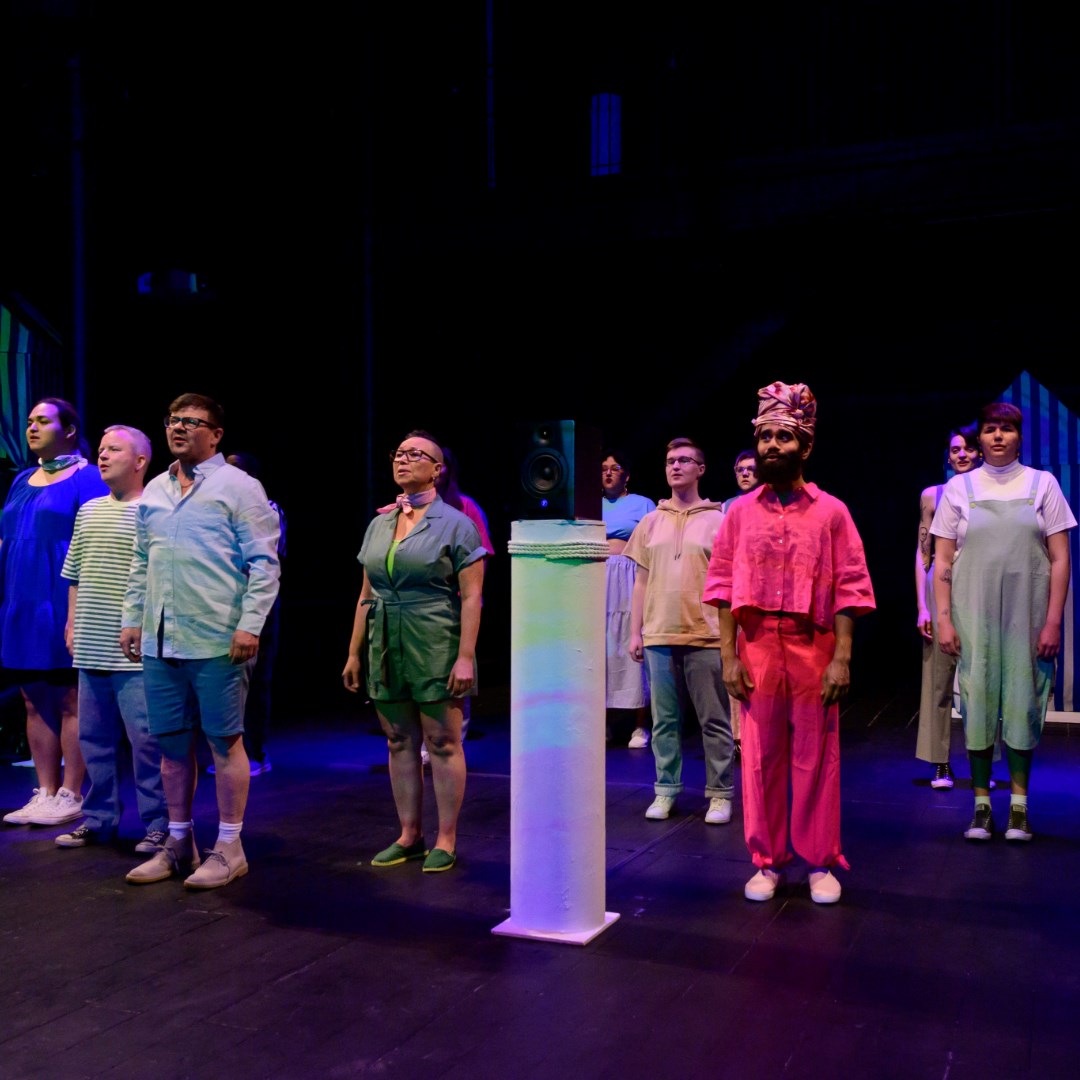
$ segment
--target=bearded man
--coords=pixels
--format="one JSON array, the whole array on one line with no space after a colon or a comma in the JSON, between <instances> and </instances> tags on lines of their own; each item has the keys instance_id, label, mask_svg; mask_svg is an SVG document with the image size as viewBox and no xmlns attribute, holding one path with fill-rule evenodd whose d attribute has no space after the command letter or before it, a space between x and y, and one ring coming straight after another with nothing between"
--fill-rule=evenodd
<instances>
[{"instance_id":1,"label":"bearded man","mask_svg":"<svg viewBox=\"0 0 1080 1080\"><path fill-rule=\"evenodd\" d=\"M803 466L812 451L816 424L816 400L806 385L776 382L758 391L758 414L754 421L759 487L732 503L714 543L703 599L719 609L720 645L725 684L730 695L742 703L744 827L747 844L757 871L744 888L746 899L764 901L773 898L783 869L794 857L788 843L808 863L811 898L817 903L836 903L842 890L832 868L849 868L840 844L839 747L839 700L848 692L854 618L876 608L862 543L846 505L803 479Z\"/></svg>"}]
</instances>

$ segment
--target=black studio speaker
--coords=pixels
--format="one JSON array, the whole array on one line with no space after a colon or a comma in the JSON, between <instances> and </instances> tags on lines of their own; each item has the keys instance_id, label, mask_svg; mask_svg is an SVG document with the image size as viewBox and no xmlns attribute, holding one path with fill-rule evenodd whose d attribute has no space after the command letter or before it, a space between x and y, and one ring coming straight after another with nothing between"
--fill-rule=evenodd
<instances>
[{"instance_id":1,"label":"black studio speaker","mask_svg":"<svg viewBox=\"0 0 1080 1080\"><path fill-rule=\"evenodd\" d=\"M542 519L602 520L600 470L602 449L599 430L579 424L572 420L519 424L517 431L517 456L520 461L519 485L514 511L514 519Z\"/></svg>"}]
</instances>

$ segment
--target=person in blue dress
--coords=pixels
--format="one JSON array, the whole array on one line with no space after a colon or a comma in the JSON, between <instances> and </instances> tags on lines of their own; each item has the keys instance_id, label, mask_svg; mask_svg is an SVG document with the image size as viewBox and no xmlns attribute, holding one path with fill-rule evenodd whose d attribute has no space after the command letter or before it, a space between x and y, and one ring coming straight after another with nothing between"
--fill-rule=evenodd
<instances>
[{"instance_id":1,"label":"person in blue dress","mask_svg":"<svg viewBox=\"0 0 1080 1080\"><path fill-rule=\"evenodd\" d=\"M456 829L465 788L466 768L461 738L463 698L476 692L475 650L480 621L485 548L474 522L439 498L435 484L444 464L440 444L424 431L412 431L392 454L394 480L403 493L368 526L359 556L364 576L343 676L344 687L355 694L364 684L388 740L390 778L401 830L398 839L371 860L374 866L387 867L422 858L424 872L448 871L456 862ZM425 741L429 752L438 819L438 837L429 852L422 831L423 777L420 750Z\"/></svg>"},{"instance_id":2,"label":"person in blue dress","mask_svg":"<svg viewBox=\"0 0 1080 1080\"><path fill-rule=\"evenodd\" d=\"M634 727L627 746L632 749L647 748L650 740L649 687L645 665L635 662L630 654L631 601L637 566L623 552L638 522L657 507L652 500L629 491L631 461L626 451L612 448L604 453L601 464L602 512L609 548L609 557L606 563L606 709L633 711Z\"/></svg>"},{"instance_id":3,"label":"person in blue dress","mask_svg":"<svg viewBox=\"0 0 1080 1080\"><path fill-rule=\"evenodd\" d=\"M109 494L98 470L81 452L81 420L71 403L50 396L35 403L27 421L26 437L31 454L38 457L38 465L20 472L12 483L0 519L0 663L20 686L27 713L27 738L39 782L27 804L3 816L8 824L58 825L81 817L85 768L78 741L77 681L64 636L68 610L68 582L60 576L79 508L88 500Z\"/></svg>"}]
</instances>

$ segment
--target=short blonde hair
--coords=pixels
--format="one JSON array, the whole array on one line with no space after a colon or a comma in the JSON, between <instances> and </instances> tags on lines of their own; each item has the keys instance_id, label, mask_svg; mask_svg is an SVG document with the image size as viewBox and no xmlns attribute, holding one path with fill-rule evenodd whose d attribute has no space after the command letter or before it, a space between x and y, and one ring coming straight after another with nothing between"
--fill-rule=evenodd
<instances>
[{"instance_id":1,"label":"short blonde hair","mask_svg":"<svg viewBox=\"0 0 1080 1080\"><path fill-rule=\"evenodd\" d=\"M114 431L125 431L131 439L137 453L145 457L148 464L153 454L150 439L140 430L129 425L118 424L109 426L104 429L104 434Z\"/></svg>"}]
</instances>

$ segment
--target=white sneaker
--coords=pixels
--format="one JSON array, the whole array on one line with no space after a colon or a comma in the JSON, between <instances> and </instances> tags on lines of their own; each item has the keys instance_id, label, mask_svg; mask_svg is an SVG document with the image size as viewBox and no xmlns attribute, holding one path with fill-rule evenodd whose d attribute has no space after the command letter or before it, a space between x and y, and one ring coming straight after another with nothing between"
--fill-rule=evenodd
<instances>
[{"instance_id":1,"label":"white sneaker","mask_svg":"<svg viewBox=\"0 0 1080 1080\"><path fill-rule=\"evenodd\" d=\"M10 812L3 817L4 822L17 825L31 824L32 815L38 811L51 798L40 788L35 788L29 801L21 808Z\"/></svg>"},{"instance_id":2,"label":"white sneaker","mask_svg":"<svg viewBox=\"0 0 1080 1080\"><path fill-rule=\"evenodd\" d=\"M757 901L766 901L772 899L780 880L780 873L769 868L765 868L758 871L747 883L744 887L744 895L746 899Z\"/></svg>"},{"instance_id":3,"label":"white sneaker","mask_svg":"<svg viewBox=\"0 0 1080 1080\"><path fill-rule=\"evenodd\" d=\"M652 820L666 820L670 815L675 805L676 800L674 796L657 795L646 811L645 818Z\"/></svg>"},{"instance_id":4,"label":"white sneaker","mask_svg":"<svg viewBox=\"0 0 1080 1080\"><path fill-rule=\"evenodd\" d=\"M650 730L640 727L634 729L628 743L628 748L635 749L648 748L650 740Z\"/></svg>"},{"instance_id":5,"label":"white sneaker","mask_svg":"<svg viewBox=\"0 0 1080 1080\"><path fill-rule=\"evenodd\" d=\"M838 902L841 896L841 885L835 876L827 869L822 868L811 872L809 876L809 882L811 898L816 904L830 904Z\"/></svg>"},{"instance_id":6,"label":"white sneaker","mask_svg":"<svg viewBox=\"0 0 1080 1080\"><path fill-rule=\"evenodd\" d=\"M31 824L47 826L63 824L76 819L82 816L83 797L62 786L54 796L49 797L31 813L29 820Z\"/></svg>"},{"instance_id":7,"label":"white sneaker","mask_svg":"<svg viewBox=\"0 0 1080 1080\"><path fill-rule=\"evenodd\" d=\"M709 806L704 819L707 824L726 824L731 821L732 813L732 801L728 799L714 796L710 801Z\"/></svg>"}]
</instances>

